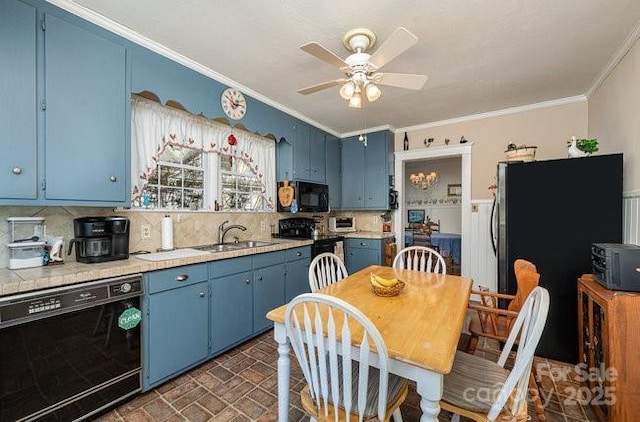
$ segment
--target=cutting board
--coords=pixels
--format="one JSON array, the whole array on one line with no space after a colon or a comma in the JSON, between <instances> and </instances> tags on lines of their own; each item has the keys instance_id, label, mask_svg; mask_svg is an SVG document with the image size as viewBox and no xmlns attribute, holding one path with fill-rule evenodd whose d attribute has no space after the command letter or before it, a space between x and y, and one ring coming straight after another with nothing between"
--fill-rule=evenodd
<instances>
[{"instance_id":1,"label":"cutting board","mask_svg":"<svg viewBox=\"0 0 640 422\"><path fill-rule=\"evenodd\" d=\"M280 205L284 207L289 207L293 201L294 193L294 189L290 184L289 186L289 182L286 178L283 182L283 186L279 187L278 192L278 197Z\"/></svg>"}]
</instances>

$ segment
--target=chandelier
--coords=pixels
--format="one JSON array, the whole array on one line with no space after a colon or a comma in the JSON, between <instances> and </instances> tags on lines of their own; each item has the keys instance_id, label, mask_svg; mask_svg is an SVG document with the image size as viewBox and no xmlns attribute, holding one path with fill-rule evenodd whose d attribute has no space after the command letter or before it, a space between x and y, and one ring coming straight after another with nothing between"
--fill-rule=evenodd
<instances>
[{"instance_id":1,"label":"chandelier","mask_svg":"<svg viewBox=\"0 0 640 422\"><path fill-rule=\"evenodd\" d=\"M410 182L412 186L418 189L425 190L431 187L436 185L439 181L439 175L436 171L432 171L426 174L422 172L416 173L412 173L410 176Z\"/></svg>"}]
</instances>

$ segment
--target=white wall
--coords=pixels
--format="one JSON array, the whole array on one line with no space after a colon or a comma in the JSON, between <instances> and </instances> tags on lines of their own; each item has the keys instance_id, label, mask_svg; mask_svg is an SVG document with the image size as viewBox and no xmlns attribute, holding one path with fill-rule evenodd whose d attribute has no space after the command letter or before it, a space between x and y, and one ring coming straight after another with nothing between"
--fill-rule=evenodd
<instances>
[{"instance_id":1,"label":"white wall","mask_svg":"<svg viewBox=\"0 0 640 422\"><path fill-rule=\"evenodd\" d=\"M461 233L461 198L448 196L448 184L461 184L461 160L459 156L454 158L436 159L406 163L404 179L405 193L402 197L406 209L424 209L426 216L435 221L440 221L440 231L444 233ZM436 171L440 177L439 181L436 185L424 190L411 186L410 179L411 173L427 172Z\"/></svg>"}]
</instances>

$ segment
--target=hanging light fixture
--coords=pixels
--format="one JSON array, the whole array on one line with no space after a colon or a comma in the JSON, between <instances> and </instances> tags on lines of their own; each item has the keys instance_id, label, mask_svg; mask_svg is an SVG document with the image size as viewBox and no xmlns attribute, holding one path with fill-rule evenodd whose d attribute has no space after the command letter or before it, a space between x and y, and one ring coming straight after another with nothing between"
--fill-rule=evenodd
<instances>
[{"instance_id":1,"label":"hanging light fixture","mask_svg":"<svg viewBox=\"0 0 640 422\"><path fill-rule=\"evenodd\" d=\"M355 93L353 95L349 100L349 107L356 108L361 108L362 106L362 99L361 92L359 88L360 87L356 87Z\"/></svg>"},{"instance_id":2,"label":"hanging light fixture","mask_svg":"<svg viewBox=\"0 0 640 422\"><path fill-rule=\"evenodd\" d=\"M342 98L348 101L349 107L360 108L363 106L362 95L364 94L368 102L373 102L380 98L383 93L374 81L371 74L358 70L351 74L349 78L341 87L339 92Z\"/></svg>"},{"instance_id":3,"label":"hanging light fixture","mask_svg":"<svg viewBox=\"0 0 640 422\"><path fill-rule=\"evenodd\" d=\"M410 176L410 182L412 186L418 189L425 190L438 184L439 180L439 175L436 171L432 171L426 174L422 172L416 173L412 173Z\"/></svg>"}]
</instances>

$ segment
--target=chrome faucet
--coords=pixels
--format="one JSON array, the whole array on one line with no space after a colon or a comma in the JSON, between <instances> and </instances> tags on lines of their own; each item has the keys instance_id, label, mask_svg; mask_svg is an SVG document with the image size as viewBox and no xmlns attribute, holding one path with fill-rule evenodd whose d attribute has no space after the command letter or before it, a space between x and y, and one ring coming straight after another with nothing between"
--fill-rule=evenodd
<instances>
[{"instance_id":1,"label":"chrome faucet","mask_svg":"<svg viewBox=\"0 0 640 422\"><path fill-rule=\"evenodd\" d=\"M228 231L235 228L240 230L245 231L247 228L241 225L237 225L237 224L224 227L229 221L227 220L223 222L223 223L219 225L218 230L219 240L218 238L218 243L224 243L224 237Z\"/></svg>"}]
</instances>

